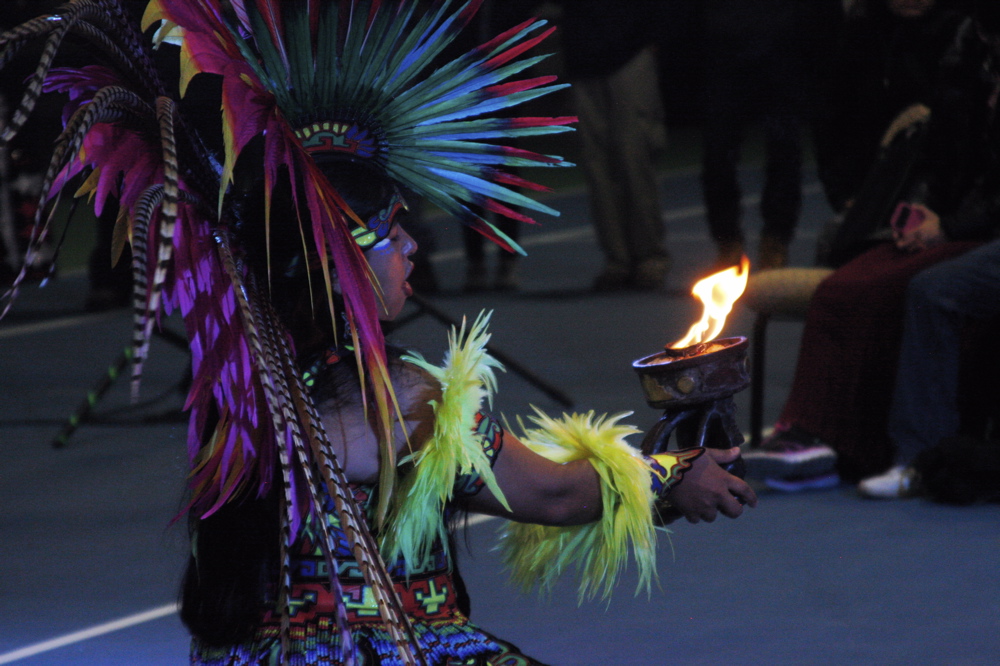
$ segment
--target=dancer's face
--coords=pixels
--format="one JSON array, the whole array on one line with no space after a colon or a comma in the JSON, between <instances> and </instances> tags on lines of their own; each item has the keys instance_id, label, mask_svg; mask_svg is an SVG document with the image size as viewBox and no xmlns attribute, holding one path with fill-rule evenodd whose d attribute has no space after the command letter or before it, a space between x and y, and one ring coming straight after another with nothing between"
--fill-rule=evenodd
<instances>
[{"instance_id":1,"label":"dancer's face","mask_svg":"<svg viewBox=\"0 0 1000 666\"><path fill-rule=\"evenodd\" d=\"M365 256L379 284L381 299L377 293L381 321L390 321L399 315L408 297L413 293L407 279L413 268L413 264L408 258L417 250L417 244L413 239L399 224L395 224L387 237L375 244L365 252Z\"/></svg>"},{"instance_id":2,"label":"dancer's face","mask_svg":"<svg viewBox=\"0 0 1000 666\"><path fill-rule=\"evenodd\" d=\"M935 4L935 0L888 0L887 4L890 11L894 14L903 18L917 18L927 13Z\"/></svg>"}]
</instances>

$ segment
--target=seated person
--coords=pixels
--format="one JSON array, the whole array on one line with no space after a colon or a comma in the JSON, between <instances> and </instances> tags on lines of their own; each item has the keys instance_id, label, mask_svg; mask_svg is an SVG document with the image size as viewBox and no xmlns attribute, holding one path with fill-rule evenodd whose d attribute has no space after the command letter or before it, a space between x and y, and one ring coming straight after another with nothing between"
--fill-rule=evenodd
<instances>
[{"instance_id":1,"label":"seated person","mask_svg":"<svg viewBox=\"0 0 1000 666\"><path fill-rule=\"evenodd\" d=\"M887 432L896 452L888 471L863 479L858 486L859 493L867 497L885 499L909 497L921 492L921 483L914 466L919 454L958 434L960 423L959 394L959 371L962 334L969 323L990 321L1000 315L1000 241L995 240L965 254L927 269L912 279L907 291L904 330Z\"/></svg>"},{"instance_id":2,"label":"seated person","mask_svg":"<svg viewBox=\"0 0 1000 666\"><path fill-rule=\"evenodd\" d=\"M992 235L1000 217L1000 198L993 184L999 166L993 150L995 131L990 102L996 84L983 74L989 55L979 32L967 25L957 32L963 37L943 61L944 72L929 101L931 119L921 156L914 166L908 192L918 195L908 201L920 224L896 231L892 242L881 243L842 266L819 286L811 301L791 391L772 435L761 448L746 455L749 473L778 487L792 489L837 483L838 477L853 483L887 469L894 455L886 430L902 327L905 290L911 278L926 268L966 252Z\"/></svg>"}]
</instances>

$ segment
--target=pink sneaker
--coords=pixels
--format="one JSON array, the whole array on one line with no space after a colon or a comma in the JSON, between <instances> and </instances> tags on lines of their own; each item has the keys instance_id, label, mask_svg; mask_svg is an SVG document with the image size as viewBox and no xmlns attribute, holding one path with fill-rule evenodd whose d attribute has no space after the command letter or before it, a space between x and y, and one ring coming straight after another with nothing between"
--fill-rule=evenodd
<instances>
[{"instance_id":1,"label":"pink sneaker","mask_svg":"<svg viewBox=\"0 0 1000 666\"><path fill-rule=\"evenodd\" d=\"M784 429L778 430L764 441L759 448L745 450L742 455L747 467L747 475L760 479L794 479L820 477L834 472L837 458L836 452L818 438L795 426Z\"/></svg>"}]
</instances>

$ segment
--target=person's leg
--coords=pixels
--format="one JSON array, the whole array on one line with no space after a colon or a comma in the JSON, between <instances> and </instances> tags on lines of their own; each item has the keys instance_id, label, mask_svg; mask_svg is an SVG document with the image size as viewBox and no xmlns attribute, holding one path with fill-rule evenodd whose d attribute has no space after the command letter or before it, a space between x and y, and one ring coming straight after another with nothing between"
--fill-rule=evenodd
<instances>
[{"instance_id":1,"label":"person's leg","mask_svg":"<svg viewBox=\"0 0 1000 666\"><path fill-rule=\"evenodd\" d=\"M793 39L780 39L777 35L758 67L760 84L755 87L755 100L760 109L766 149L766 169L760 209L763 222L757 264L758 269L778 268L787 264L787 251L800 216L802 197L802 132L803 120L807 113L810 82L808 49L791 35L785 34ZM792 12L797 18L790 26L804 20L809 21L806 15L817 10L800 7Z\"/></svg>"},{"instance_id":2,"label":"person's leg","mask_svg":"<svg viewBox=\"0 0 1000 666\"><path fill-rule=\"evenodd\" d=\"M838 472L846 481L857 481L891 466L893 454L887 431L887 425L902 329L906 287L912 277L928 267L972 249L969 243L945 243L915 254L901 253L888 243L876 247L839 269L819 286L811 301L791 389L775 430L795 432L792 443L800 441L814 447L820 440L836 451ZM784 445L780 436L766 450L774 452L766 458L795 462L799 446L790 447L792 455L783 456ZM796 474L795 465L782 464L788 475Z\"/></svg>"},{"instance_id":3,"label":"person's leg","mask_svg":"<svg viewBox=\"0 0 1000 666\"><path fill-rule=\"evenodd\" d=\"M625 287L630 269L627 243L621 218L622 212L620 198L615 178L616 164L614 159L615 151L611 114L612 110L610 87L607 79L593 79L576 82L572 88L579 122L578 128L582 146L581 166L587 183L592 222L607 265L595 282L595 288L601 289Z\"/></svg>"},{"instance_id":4,"label":"person's leg","mask_svg":"<svg viewBox=\"0 0 1000 666\"><path fill-rule=\"evenodd\" d=\"M517 271L519 258L518 254L498 249L498 260L495 278L493 285L496 290L516 290L519 286L519 277ZM519 242L521 224L518 220L514 220L506 217L498 217L495 223L500 230L515 242Z\"/></svg>"},{"instance_id":5,"label":"person's leg","mask_svg":"<svg viewBox=\"0 0 1000 666\"><path fill-rule=\"evenodd\" d=\"M655 169L654 154L665 142L665 133L658 81L657 63L652 49L647 48L641 51L611 78L611 91L616 110L616 124L619 128L619 184L621 188L624 219L623 226L629 255L633 286L640 288L660 288L669 269L669 258L664 242L665 229Z\"/></svg>"},{"instance_id":6,"label":"person's leg","mask_svg":"<svg viewBox=\"0 0 1000 666\"><path fill-rule=\"evenodd\" d=\"M704 126L701 182L709 230L718 249L720 262L727 264L738 263L744 247L744 236L740 225L741 213L741 194L737 172L743 131L746 120L740 94L739 73L734 71L731 64L717 63L709 68L709 76L706 82L706 105Z\"/></svg>"},{"instance_id":7,"label":"person's leg","mask_svg":"<svg viewBox=\"0 0 1000 666\"><path fill-rule=\"evenodd\" d=\"M793 236L800 214L802 197L801 192L802 164L801 130L798 117L784 109L764 115L763 124L766 140L767 159L765 181L760 208L764 224L761 236L757 268L764 269L783 267L787 262L787 248Z\"/></svg>"},{"instance_id":8,"label":"person's leg","mask_svg":"<svg viewBox=\"0 0 1000 666\"><path fill-rule=\"evenodd\" d=\"M908 289L904 330L889 425L890 438L897 446L896 463L907 467L921 450L938 444L943 437L957 434L959 427L958 387L961 336L963 325L967 320L983 320L1000 315L1000 241L995 241L966 254L923 271L912 280Z\"/></svg>"}]
</instances>

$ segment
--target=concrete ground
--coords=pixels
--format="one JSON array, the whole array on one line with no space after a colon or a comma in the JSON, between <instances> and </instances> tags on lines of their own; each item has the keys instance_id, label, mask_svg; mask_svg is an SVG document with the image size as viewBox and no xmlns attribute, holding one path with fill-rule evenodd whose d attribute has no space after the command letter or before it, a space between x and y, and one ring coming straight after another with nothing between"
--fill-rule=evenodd
<instances>
[{"instance_id":1,"label":"concrete ground","mask_svg":"<svg viewBox=\"0 0 1000 666\"><path fill-rule=\"evenodd\" d=\"M573 581L564 580L551 599L520 595L507 584L491 546L499 522L473 520L458 540L469 544L460 561L473 598L473 620L543 661L572 666L619 664L1000 664L1000 506L951 508L919 500L885 503L860 500L850 487L794 495L761 492L760 505L737 521L674 525L660 545L659 586L650 597L634 597L635 578L627 572L610 603L576 603ZM0 329L0 662L30 665L123 664L179 664L186 660L187 635L173 610L186 548L184 523L172 524L181 504L186 464L184 423L176 413L187 354L163 339L155 339L140 406L129 406L126 381L118 381L96 406L95 420L80 427L61 450L49 445L70 413L125 348L131 328L127 311L85 315L86 280L67 274L43 289L28 288ZM664 292L594 295L587 290L601 265L582 190L563 191L551 201L564 215L524 234L530 256L521 263L522 289L518 293L463 295L458 289L465 270L455 225L442 227L434 260L439 278L452 287L429 301L452 318L492 308L495 346L571 397L576 411L634 411L631 422L647 428L659 415L644 403L630 363L678 338L700 312L686 291L714 259L693 170L666 173L661 187L674 265ZM774 420L791 381L802 326L777 323L770 334L765 422ZM514 417L534 405L553 413L564 408L511 371L502 377L495 411ZM813 175L808 176L801 229L792 249L793 263L808 265L819 226L829 215ZM397 331L395 340L438 360L447 330L434 317L422 316ZM752 195L759 190L759 172L751 167L742 175L748 195L746 227L753 238L760 226ZM750 335L751 316L738 305L724 335ZM737 395L740 425L747 431L749 395ZM180 331L179 321L167 320L163 325Z\"/></svg>"}]
</instances>

